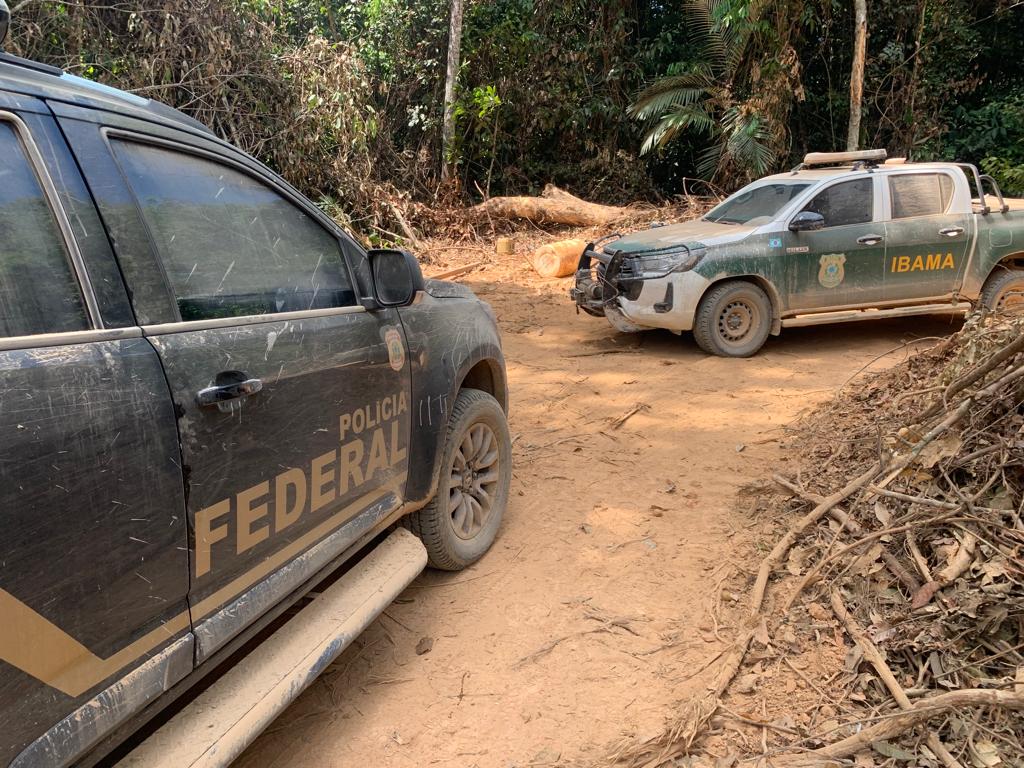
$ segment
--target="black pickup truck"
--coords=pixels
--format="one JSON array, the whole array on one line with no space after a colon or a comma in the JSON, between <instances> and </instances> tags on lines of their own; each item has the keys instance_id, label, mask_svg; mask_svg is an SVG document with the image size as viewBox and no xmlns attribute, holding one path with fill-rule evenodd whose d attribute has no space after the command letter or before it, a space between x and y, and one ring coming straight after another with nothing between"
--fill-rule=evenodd
<instances>
[{"instance_id":1,"label":"black pickup truck","mask_svg":"<svg viewBox=\"0 0 1024 768\"><path fill-rule=\"evenodd\" d=\"M264 710L261 720L234 724L230 744L174 764L225 764L425 566L459 570L483 555L497 534L512 477L505 368L495 316L466 287L424 279L415 258L401 251L367 251L276 174L168 106L97 85L46 66L0 53L0 764L20 766L94 764L145 719L251 640L311 588L382 541L392 549L350 580L367 593L361 598L324 592L305 611L336 598L356 605L343 632L321 634L283 674L264 663L246 676L279 675L254 693Z\"/></svg>"}]
</instances>

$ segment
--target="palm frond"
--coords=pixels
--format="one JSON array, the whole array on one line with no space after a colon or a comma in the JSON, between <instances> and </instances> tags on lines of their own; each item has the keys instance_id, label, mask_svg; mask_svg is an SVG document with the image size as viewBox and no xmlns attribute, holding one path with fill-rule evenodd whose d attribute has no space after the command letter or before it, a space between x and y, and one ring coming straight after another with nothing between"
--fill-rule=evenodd
<instances>
[{"instance_id":1,"label":"palm frond","mask_svg":"<svg viewBox=\"0 0 1024 768\"><path fill-rule=\"evenodd\" d=\"M700 155L697 163L696 170L699 176L706 179L713 180L717 174L722 161L722 157L724 146L721 142L715 142L704 150Z\"/></svg>"},{"instance_id":2,"label":"palm frond","mask_svg":"<svg viewBox=\"0 0 1024 768\"><path fill-rule=\"evenodd\" d=\"M634 103L628 107L628 114L637 119L644 120L655 117L663 112L676 106L695 103L705 97L709 88L714 88L714 81L708 73L698 70L664 78L658 81L643 91Z\"/></svg>"},{"instance_id":3,"label":"palm frond","mask_svg":"<svg viewBox=\"0 0 1024 768\"><path fill-rule=\"evenodd\" d=\"M714 135L718 128L717 124L712 116L700 104L689 104L678 106L664 114L657 123L647 134L641 148L641 154L646 154L655 149L663 146L681 132L687 129L694 129L701 133Z\"/></svg>"},{"instance_id":4,"label":"palm frond","mask_svg":"<svg viewBox=\"0 0 1024 768\"><path fill-rule=\"evenodd\" d=\"M774 160L774 153L768 142L771 137L759 115L753 112L745 112L735 107L727 111L723 121L724 134L727 138L724 149L725 154L731 162L744 172L757 176L765 174Z\"/></svg>"}]
</instances>

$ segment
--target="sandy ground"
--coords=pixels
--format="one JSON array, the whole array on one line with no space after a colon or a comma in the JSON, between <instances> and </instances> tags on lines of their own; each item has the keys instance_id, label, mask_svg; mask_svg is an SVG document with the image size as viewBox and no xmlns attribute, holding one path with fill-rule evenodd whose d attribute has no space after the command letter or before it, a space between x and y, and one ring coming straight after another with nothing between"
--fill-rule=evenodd
<instances>
[{"instance_id":1,"label":"sandy ground","mask_svg":"<svg viewBox=\"0 0 1024 768\"><path fill-rule=\"evenodd\" d=\"M705 684L698 672L731 636L729 605L744 596L774 524L756 515L756 497L736 495L740 488L788 465L778 441L782 427L803 409L831 396L866 366L879 368L904 358L911 340L948 334L957 325L948 318L919 318L787 331L750 361L706 357L689 337L657 332L631 336L617 334L603 321L574 314L564 281L542 281L515 257L460 278L494 306L502 326L510 381L515 467L511 502L495 548L476 566L460 574L425 573L237 762L244 768L295 766L543 766L574 760L597 764L620 742L659 733L678 702Z\"/></svg>"}]
</instances>

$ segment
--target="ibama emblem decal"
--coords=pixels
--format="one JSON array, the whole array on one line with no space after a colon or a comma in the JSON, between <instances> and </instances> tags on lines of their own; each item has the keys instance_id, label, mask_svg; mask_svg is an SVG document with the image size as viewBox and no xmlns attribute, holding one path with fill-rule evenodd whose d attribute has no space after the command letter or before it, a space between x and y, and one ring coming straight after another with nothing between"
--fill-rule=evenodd
<instances>
[{"instance_id":1,"label":"ibama emblem decal","mask_svg":"<svg viewBox=\"0 0 1024 768\"><path fill-rule=\"evenodd\" d=\"M823 254L820 259L820 267L818 275L818 280L821 285L826 288L834 288L839 286L843 282L845 275L844 265L846 261L846 254Z\"/></svg>"},{"instance_id":2,"label":"ibama emblem decal","mask_svg":"<svg viewBox=\"0 0 1024 768\"><path fill-rule=\"evenodd\" d=\"M397 371L401 371L404 366L405 358L405 350L401 334L396 328L390 328L385 335L385 341L388 352L390 365L393 370Z\"/></svg>"}]
</instances>

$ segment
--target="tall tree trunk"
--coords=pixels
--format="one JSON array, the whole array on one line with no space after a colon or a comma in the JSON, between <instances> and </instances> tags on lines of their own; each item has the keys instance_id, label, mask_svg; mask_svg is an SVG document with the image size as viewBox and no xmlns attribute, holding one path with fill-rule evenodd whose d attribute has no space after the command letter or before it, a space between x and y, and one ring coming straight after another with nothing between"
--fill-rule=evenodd
<instances>
[{"instance_id":1,"label":"tall tree trunk","mask_svg":"<svg viewBox=\"0 0 1024 768\"><path fill-rule=\"evenodd\" d=\"M846 151L856 151L859 147L862 105L863 97L863 85L866 51L867 25L867 7L866 0L854 0L855 20L855 28L854 49L850 87L850 113Z\"/></svg>"},{"instance_id":2,"label":"tall tree trunk","mask_svg":"<svg viewBox=\"0 0 1024 768\"><path fill-rule=\"evenodd\" d=\"M913 149L916 145L916 138L918 127L915 112L915 107L921 61L922 42L925 26L927 7L927 0L920 0L919 21L915 40L914 59L909 89L910 97L908 113L911 121L905 133L906 137L906 155L912 156Z\"/></svg>"},{"instance_id":3,"label":"tall tree trunk","mask_svg":"<svg viewBox=\"0 0 1024 768\"><path fill-rule=\"evenodd\" d=\"M455 92L460 65L460 53L463 17L463 0L451 0L450 28L444 100L444 113L442 131L442 159L441 178L446 181L449 177L450 168L454 160L452 156L454 139L454 112Z\"/></svg>"}]
</instances>

